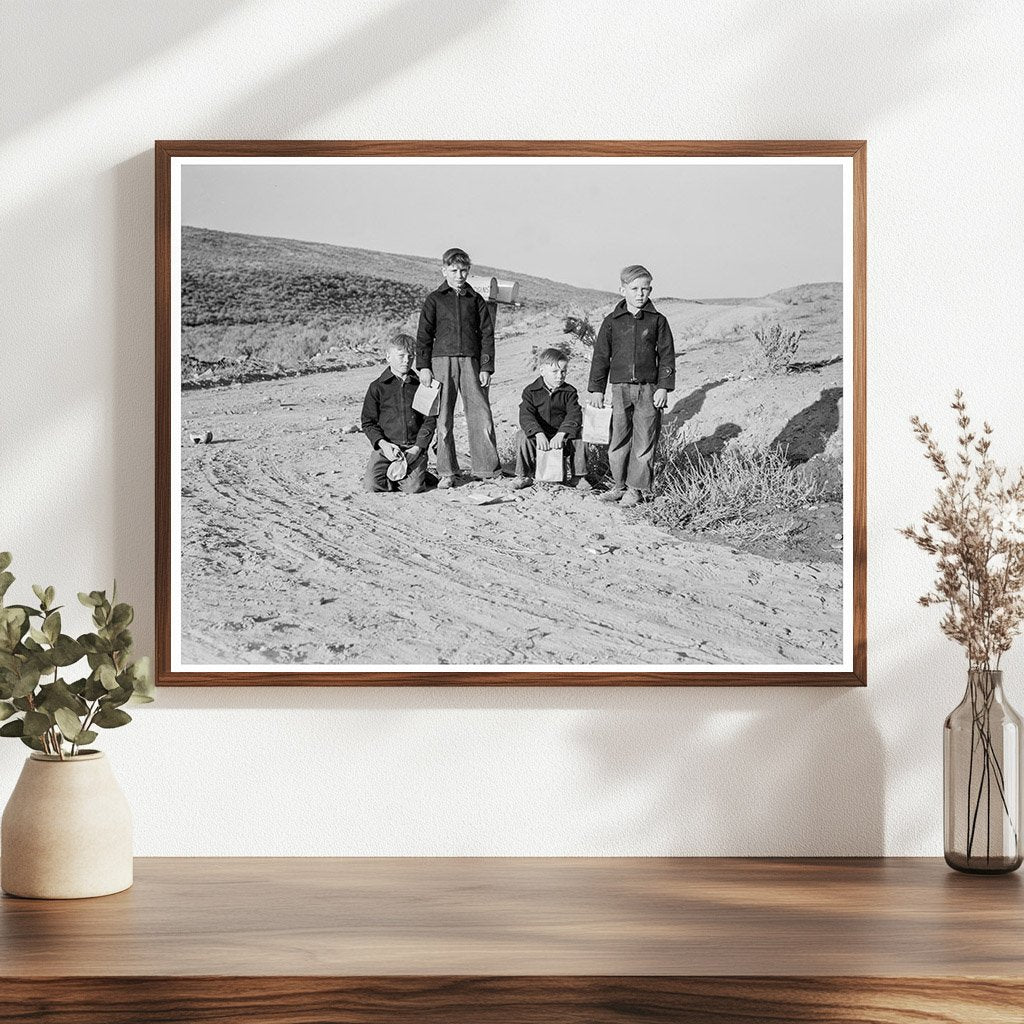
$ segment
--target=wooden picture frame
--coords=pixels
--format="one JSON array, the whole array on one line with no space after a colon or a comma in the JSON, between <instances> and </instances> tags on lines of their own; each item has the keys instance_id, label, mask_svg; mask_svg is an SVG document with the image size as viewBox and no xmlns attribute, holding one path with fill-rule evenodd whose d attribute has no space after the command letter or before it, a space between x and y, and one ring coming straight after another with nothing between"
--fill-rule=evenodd
<instances>
[{"instance_id":1,"label":"wooden picture frame","mask_svg":"<svg viewBox=\"0 0 1024 1024\"><path fill-rule=\"evenodd\" d=\"M866 143L860 141L160 141L155 144L156 468L156 661L158 685L548 686L779 685L866 685ZM654 522L666 502L628 511L597 504L598 496L492 486L408 496L363 494L352 469L372 451L357 429L358 394L372 377L369 348L404 322L412 332L418 305L434 285L424 278L426 263L441 284L440 252L465 244L484 283L511 300L498 311L497 370L490 390L499 447L507 452L519 393L537 371L536 350L558 342L574 311L595 328L613 307L618 280L555 277L559 263L599 251L601 268L651 261L655 308L666 293L679 378L662 418L662 432L697 431L679 450L709 466L743 433L751 451L782 453L811 488L839 487L839 507L803 503L816 544L791 555L779 545L764 559L755 540L703 534ZM738 273L714 295L668 272L672 252L690 245L689 268L749 265L748 281L767 281L790 266L805 279L744 296ZM581 327L569 376L585 402L587 345ZM337 204L361 234L330 233ZM776 327L787 350L776 364L764 340ZM518 582L519 565L548 574L534 589ZM479 539L460 549L454 524L469 522ZM676 621L684 624L676 661L666 660ZM510 514L532 516L533 534L509 527ZM595 594L620 591L614 619ZM595 222L609 238L607 253L592 241ZM355 544L356 528L376 537L371 548ZM494 600L486 622L478 605Z\"/></svg>"}]
</instances>

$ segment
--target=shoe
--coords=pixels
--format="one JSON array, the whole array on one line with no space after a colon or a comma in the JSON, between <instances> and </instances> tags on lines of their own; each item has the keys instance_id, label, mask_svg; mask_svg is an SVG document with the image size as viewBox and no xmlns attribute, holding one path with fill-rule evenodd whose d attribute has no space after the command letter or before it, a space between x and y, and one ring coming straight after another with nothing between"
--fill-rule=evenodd
<instances>
[{"instance_id":1,"label":"shoe","mask_svg":"<svg viewBox=\"0 0 1024 1024\"><path fill-rule=\"evenodd\" d=\"M437 485L437 489L441 490L453 488L454 483L454 477L450 475L440 477Z\"/></svg>"},{"instance_id":2,"label":"shoe","mask_svg":"<svg viewBox=\"0 0 1024 1024\"><path fill-rule=\"evenodd\" d=\"M640 491L634 488L628 488L625 494L620 501L620 507L630 507L635 506L641 503L643 499Z\"/></svg>"},{"instance_id":3,"label":"shoe","mask_svg":"<svg viewBox=\"0 0 1024 1024\"><path fill-rule=\"evenodd\" d=\"M530 477L520 477L515 478L512 485L513 490L520 490L532 487L533 481Z\"/></svg>"},{"instance_id":4,"label":"shoe","mask_svg":"<svg viewBox=\"0 0 1024 1024\"><path fill-rule=\"evenodd\" d=\"M624 492L623 488L613 487L612 489L605 492L599 496L599 500L609 502L616 502L623 498Z\"/></svg>"},{"instance_id":5,"label":"shoe","mask_svg":"<svg viewBox=\"0 0 1024 1024\"><path fill-rule=\"evenodd\" d=\"M576 490L583 492L589 492L594 490L593 486L585 476L580 476L573 485Z\"/></svg>"}]
</instances>

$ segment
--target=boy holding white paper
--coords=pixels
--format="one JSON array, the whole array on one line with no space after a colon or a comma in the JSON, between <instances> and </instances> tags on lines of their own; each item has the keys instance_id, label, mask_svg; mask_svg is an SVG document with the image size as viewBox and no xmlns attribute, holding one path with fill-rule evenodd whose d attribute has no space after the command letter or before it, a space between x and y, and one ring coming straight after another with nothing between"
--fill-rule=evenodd
<instances>
[{"instance_id":1,"label":"boy holding white paper","mask_svg":"<svg viewBox=\"0 0 1024 1024\"><path fill-rule=\"evenodd\" d=\"M540 353L538 360L541 375L524 389L519 412L520 425L514 489L522 489L530 486L537 475L538 452L555 451L559 460L569 460L575 488L585 491L592 490L586 475L585 446L581 438L583 416L576 389L565 381L569 359L560 349L548 348Z\"/></svg>"},{"instance_id":2,"label":"boy holding white paper","mask_svg":"<svg viewBox=\"0 0 1024 1024\"><path fill-rule=\"evenodd\" d=\"M451 487L459 471L453 432L456 399L461 392L465 410L473 474L478 480L501 477L488 391L494 367L494 321L487 303L467 282L472 261L464 250L452 247L442 255L443 284L425 298L418 325L416 367L422 384L429 385L435 380L441 385L440 402L437 420L437 469L440 489Z\"/></svg>"},{"instance_id":3,"label":"boy holding white paper","mask_svg":"<svg viewBox=\"0 0 1024 1024\"><path fill-rule=\"evenodd\" d=\"M651 304L652 274L643 265L633 264L621 270L619 291L623 298L603 321L594 344L588 388L590 406L604 408L606 386L611 383L613 409L609 455L613 487L600 496L603 501L620 502L621 508L639 504L653 489L654 459L660 432L662 414L668 403L668 394L675 388L675 353L672 333L667 319Z\"/></svg>"},{"instance_id":4,"label":"boy holding white paper","mask_svg":"<svg viewBox=\"0 0 1024 1024\"><path fill-rule=\"evenodd\" d=\"M410 336L402 334L389 340L386 345L387 368L370 384L363 402L361 425L373 449L364 474L364 489L373 492L382 492L397 489L409 494L425 491L428 447L435 431L436 416L425 415L415 409L413 403L419 384L417 377L412 371L415 343Z\"/></svg>"}]
</instances>

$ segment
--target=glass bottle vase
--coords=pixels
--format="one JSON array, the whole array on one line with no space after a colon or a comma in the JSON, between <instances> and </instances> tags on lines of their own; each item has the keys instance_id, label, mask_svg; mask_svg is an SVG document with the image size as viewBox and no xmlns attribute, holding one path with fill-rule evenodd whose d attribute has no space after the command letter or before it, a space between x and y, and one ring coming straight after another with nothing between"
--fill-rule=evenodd
<instances>
[{"instance_id":1,"label":"glass bottle vase","mask_svg":"<svg viewBox=\"0 0 1024 1024\"><path fill-rule=\"evenodd\" d=\"M1004 699L1001 670L971 669L964 698L945 720L943 733L944 763L944 850L946 863L956 870L974 873L1004 873L1016 870L1022 864L1021 827L1021 718Z\"/></svg>"}]
</instances>

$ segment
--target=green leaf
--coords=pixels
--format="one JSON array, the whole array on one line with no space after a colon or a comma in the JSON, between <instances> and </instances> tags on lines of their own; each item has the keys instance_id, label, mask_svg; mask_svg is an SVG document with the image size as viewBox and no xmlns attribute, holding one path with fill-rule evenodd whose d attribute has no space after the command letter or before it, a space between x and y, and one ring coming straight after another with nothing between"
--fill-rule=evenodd
<instances>
[{"instance_id":1,"label":"green leaf","mask_svg":"<svg viewBox=\"0 0 1024 1024\"><path fill-rule=\"evenodd\" d=\"M12 604L7 606L9 608L17 608L24 612L27 617L36 617L41 619L45 617L42 612L35 607L19 604Z\"/></svg>"},{"instance_id":2,"label":"green leaf","mask_svg":"<svg viewBox=\"0 0 1024 1024\"><path fill-rule=\"evenodd\" d=\"M22 736L20 738L22 743L23 743L35 751L44 752L46 748L38 738ZM2 729L0 729L0 734L2 734Z\"/></svg>"},{"instance_id":3,"label":"green leaf","mask_svg":"<svg viewBox=\"0 0 1024 1024\"><path fill-rule=\"evenodd\" d=\"M0 599L4 596L15 578L12 574L6 571L0 572Z\"/></svg>"},{"instance_id":4,"label":"green leaf","mask_svg":"<svg viewBox=\"0 0 1024 1024\"><path fill-rule=\"evenodd\" d=\"M133 646L133 635L129 629L125 628L116 633L116 638L113 645L122 655L127 655L131 650Z\"/></svg>"},{"instance_id":5,"label":"green leaf","mask_svg":"<svg viewBox=\"0 0 1024 1024\"><path fill-rule=\"evenodd\" d=\"M84 657L86 652L76 640L67 635L61 634L55 643L52 653L53 665L63 667L73 665Z\"/></svg>"},{"instance_id":6,"label":"green leaf","mask_svg":"<svg viewBox=\"0 0 1024 1024\"><path fill-rule=\"evenodd\" d=\"M109 640L96 634L91 633L84 634L78 638L78 643L86 651L90 653L97 653L110 654L112 649Z\"/></svg>"},{"instance_id":7,"label":"green leaf","mask_svg":"<svg viewBox=\"0 0 1024 1024\"><path fill-rule=\"evenodd\" d=\"M44 596L45 598L45 604L48 609L52 609L53 602L55 598L55 588L52 586L47 586Z\"/></svg>"},{"instance_id":8,"label":"green leaf","mask_svg":"<svg viewBox=\"0 0 1024 1024\"><path fill-rule=\"evenodd\" d=\"M46 594L45 588L34 583L31 588L39 601L41 606L46 607L45 593Z\"/></svg>"},{"instance_id":9,"label":"green leaf","mask_svg":"<svg viewBox=\"0 0 1024 1024\"><path fill-rule=\"evenodd\" d=\"M54 611L47 616L42 625L41 630L45 635L50 644L54 644L61 632L61 618L59 612Z\"/></svg>"},{"instance_id":10,"label":"green leaf","mask_svg":"<svg viewBox=\"0 0 1024 1024\"><path fill-rule=\"evenodd\" d=\"M78 737L75 742L80 745L91 743L97 738L98 734L97 732L91 730L87 730L79 733Z\"/></svg>"},{"instance_id":11,"label":"green leaf","mask_svg":"<svg viewBox=\"0 0 1024 1024\"><path fill-rule=\"evenodd\" d=\"M49 645L51 642L47 635L40 630L32 626L29 631L29 636L36 644L43 645Z\"/></svg>"},{"instance_id":12,"label":"green leaf","mask_svg":"<svg viewBox=\"0 0 1024 1024\"><path fill-rule=\"evenodd\" d=\"M68 687L67 683L62 679L58 679L52 683L41 686L39 696L36 702L37 709L55 713L58 708L67 709L82 719L88 712L88 705Z\"/></svg>"},{"instance_id":13,"label":"green leaf","mask_svg":"<svg viewBox=\"0 0 1024 1024\"><path fill-rule=\"evenodd\" d=\"M12 562L12 556L10 552L4 551L0 553L0 571L6 570Z\"/></svg>"},{"instance_id":14,"label":"green leaf","mask_svg":"<svg viewBox=\"0 0 1024 1024\"><path fill-rule=\"evenodd\" d=\"M2 726L0 726L0 737L20 737L24 735L24 723L23 719L19 718L14 720L7 722Z\"/></svg>"},{"instance_id":15,"label":"green leaf","mask_svg":"<svg viewBox=\"0 0 1024 1024\"><path fill-rule=\"evenodd\" d=\"M129 702L133 693L130 684L126 686L121 686L111 691L107 692L101 702L103 706L119 707Z\"/></svg>"},{"instance_id":16,"label":"green leaf","mask_svg":"<svg viewBox=\"0 0 1024 1024\"><path fill-rule=\"evenodd\" d=\"M78 592L78 598L81 604L88 607L95 607L99 602L97 593L95 592L88 594L82 592Z\"/></svg>"},{"instance_id":17,"label":"green leaf","mask_svg":"<svg viewBox=\"0 0 1024 1024\"><path fill-rule=\"evenodd\" d=\"M22 670L17 683L13 688L11 698L24 698L30 696L35 690L39 682L41 673L38 665L25 665Z\"/></svg>"},{"instance_id":18,"label":"green leaf","mask_svg":"<svg viewBox=\"0 0 1024 1024\"><path fill-rule=\"evenodd\" d=\"M12 653L27 629L28 617L24 611L16 606L0 610L0 649Z\"/></svg>"},{"instance_id":19,"label":"green leaf","mask_svg":"<svg viewBox=\"0 0 1024 1024\"><path fill-rule=\"evenodd\" d=\"M82 730L82 722L76 714L67 708L61 707L53 712L56 723L64 737L72 742L79 743L79 737Z\"/></svg>"},{"instance_id":20,"label":"green leaf","mask_svg":"<svg viewBox=\"0 0 1024 1024\"><path fill-rule=\"evenodd\" d=\"M103 664L96 671L96 676L106 690L111 691L117 689L119 685L116 676L115 670L111 665Z\"/></svg>"},{"instance_id":21,"label":"green leaf","mask_svg":"<svg viewBox=\"0 0 1024 1024\"><path fill-rule=\"evenodd\" d=\"M20 674L21 662L19 658L10 652L0 651L0 670L5 670L16 674Z\"/></svg>"},{"instance_id":22,"label":"green leaf","mask_svg":"<svg viewBox=\"0 0 1024 1024\"><path fill-rule=\"evenodd\" d=\"M11 702L17 710L24 712L35 709L33 703L28 697L16 697L11 699Z\"/></svg>"},{"instance_id":23,"label":"green leaf","mask_svg":"<svg viewBox=\"0 0 1024 1024\"><path fill-rule=\"evenodd\" d=\"M44 713L34 711L30 711L25 714L24 723L24 735L31 737L39 737L46 733L52 724L50 716Z\"/></svg>"},{"instance_id":24,"label":"green leaf","mask_svg":"<svg viewBox=\"0 0 1024 1024\"><path fill-rule=\"evenodd\" d=\"M85 682L85 687L82 695L85 700L90 701L95 701L105 696L108 692L99 680L95 675L90 675Z\"/></svg>"},{"instance_id":25,"label":"green leaf","mask_svg":"<svg viewBox=\"0 0 1024 1024\"><path fill-rule=\"evenodd\" d=\"M132 721L131 716L119 708L104 705L97 713L93 720L93 724L101 728L107 729L116 728L127 724ZM0 734L2 734L2 727L0 727Z\"/></svg>"},{"instance_id":26,"label":"green leaf","mask_svg":"<svg viewBox=\"0 0 1024 1024\"><path fill-rule=\"evenodd\" d=\"M130 666L127 671L132 683L134 694L133 700L137 703L151 703L155 696L155 685L152 679L150 660L147 656L139 659Z\"/></svg>"},{"instance_id":27,"label":"green leaf","mask_svg":"<svg viewBox=\"0 0 1024 1024\"><path fill-rule=\"evenodd\" d=\"M126 603L121 603L114 606L110 620L110 625L115 628L120 629L130 625L134 617L134 612L132 606Z\"/></svg>"},{"instance_id":28,"label":"green leaf","mask_svg":"<svg viewBox=\"0 0 1024 1024\"><path fill-rule=\"evenodd\" d=\"M0 721L4 721L17 713L17 709L10 703L6 701L0 701Z\"/></svg>"}]
</instances>

